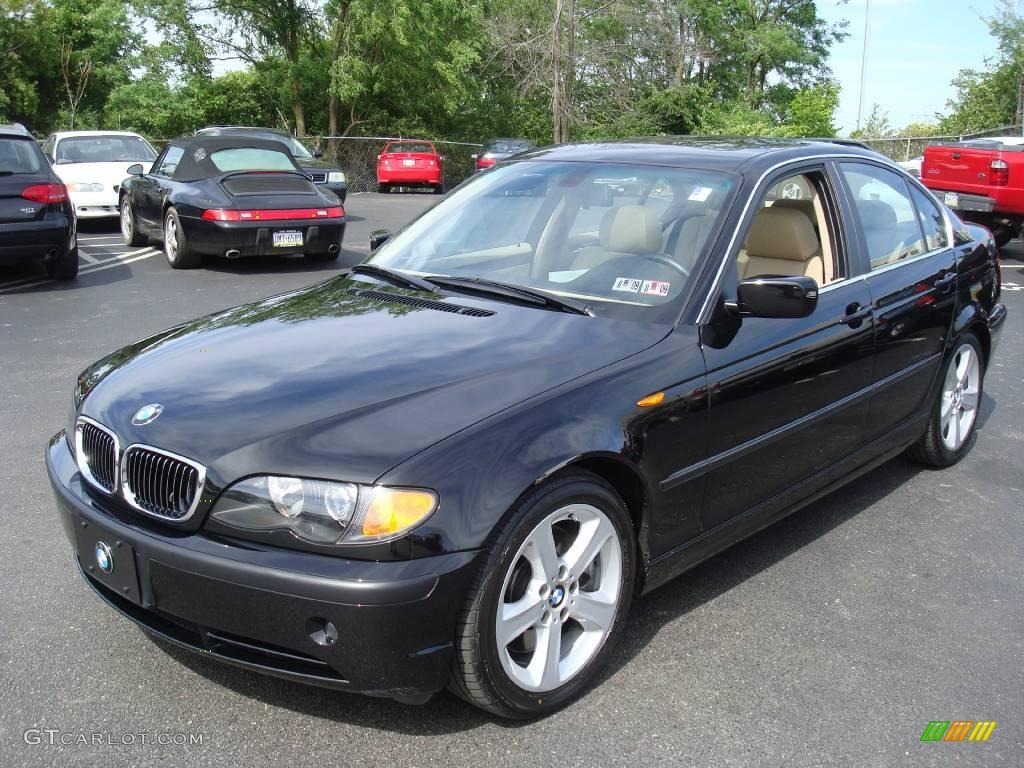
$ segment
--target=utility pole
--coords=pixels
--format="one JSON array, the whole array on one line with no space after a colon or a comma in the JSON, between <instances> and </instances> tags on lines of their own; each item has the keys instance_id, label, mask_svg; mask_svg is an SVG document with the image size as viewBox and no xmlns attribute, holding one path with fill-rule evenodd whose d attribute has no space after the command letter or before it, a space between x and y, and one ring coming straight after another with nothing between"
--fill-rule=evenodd
<instances>
[{"instance_id":1,"label":"utility pole","mask_svg":"<svg viewBox=\"0 0 1024 768\"><path fill-rule=\"evenodd\" d=\"M865 13L864 35L862 53L862 60L860 80L859 97L856 128L859 131L861 127L864 93L864 87L866 63L866 56L868 44L870 4L871 0L866 0Z\"/></svg>"}]
</instances>

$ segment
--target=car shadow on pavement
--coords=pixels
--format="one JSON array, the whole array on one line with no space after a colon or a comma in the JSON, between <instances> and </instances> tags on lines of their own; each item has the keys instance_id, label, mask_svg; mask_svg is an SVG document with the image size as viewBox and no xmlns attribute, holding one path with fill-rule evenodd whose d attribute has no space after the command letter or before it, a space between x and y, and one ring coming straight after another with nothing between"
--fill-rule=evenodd
<instances>
[{"instance_id":1,"label":"car shadow on pavement","mask_svg":"<svg viewBox=\"0 0 1024 768\"><path fill-rule=\"evenodd\" d=\"M615 685L608 679L639 655L666 625L676 621L807 546L903 486L923 468L900 456L844 487L843 492L827 496L692 569L683 576L634 601L632 610L624 625L618 647L594 685ZM414 735L437 735L471 730L489 724L515 729L531 722L501 721L458 699L446 691L435 695L425 707L411 707L391 701L315 688L252 673L206 659L156 639L152 642L196 673L243 696L254 698L264 703L320 719L335 720L376 729ZM991 412L994 402L990 398L982 410Z\"/></svg>"}]
</instances>

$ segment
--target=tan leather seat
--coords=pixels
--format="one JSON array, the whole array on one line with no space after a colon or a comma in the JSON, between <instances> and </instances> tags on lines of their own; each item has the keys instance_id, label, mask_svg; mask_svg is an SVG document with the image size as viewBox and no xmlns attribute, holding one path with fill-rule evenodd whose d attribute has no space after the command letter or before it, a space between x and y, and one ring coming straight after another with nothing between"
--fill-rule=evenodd
<instances>
[{"instance_id":1,"label":"tan leather seat","mask_svg":"<svg viewBox=\"0 0 1024 768\"><path fill-rule=\"evenodd\" d=\"M590 269L610 259L629 254L657 254L661 252L662 244L662 236L659 215L653 208L633 205L625 205L612 208L606 212L601 221L599 232L599 246L590 246L583 248L572 264L571 269Z\"/></svg>"},{"instance_id":2,"label":"tan leather seat","mask_svg":"<svg viewBox=\"0 0 1024 768\"><path fill-rule=\"evenodd\" d=\"M818 232L818 224L815 210L814 201L810 199L787 199L783 198L774 201L771 207L778 208L789 208L800 211L805 214L812 223L816 233Z\"/></svg>"},{"instance_id":3,"label":"tan leather seat","mask_svg":"<svg viewBox=\"0 0 1024 768\"><path fill-rule=\"evenodd\" d=\"M741 279L763 275L802 275L812 277L820 284L825 283L824 266L819 242L811 222L803 212L787 207L773 207L759 209L753 221L745 246L738 260L738 267Z\"/></svg>"}]
</instances>

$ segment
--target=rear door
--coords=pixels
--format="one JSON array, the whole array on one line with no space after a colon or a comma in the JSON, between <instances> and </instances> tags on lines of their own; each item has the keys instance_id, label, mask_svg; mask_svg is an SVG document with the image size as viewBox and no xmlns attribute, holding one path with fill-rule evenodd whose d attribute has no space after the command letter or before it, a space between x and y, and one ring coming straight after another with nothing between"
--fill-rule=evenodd
<instances>
[{"instance_id":1,"label":"rear door","mask_svg":"<svg viewBox=\"0 0 1024 768\"><path fill-rule=\"evenodd\" d=\"M845 189L850 219L858 223L857 234L861 252L866 256L867 280L875 317L876 358L870 412L866 426L868 440L878 437L921 412L936 374L957 308L956 261L944 215L931 197L905 176L880 164L860 160L837 163Z\"/></svg>"},{"instance_id":2,"label":"rear door","mask_svg":"<svg viewBox=\"0 0 1024 768\"><path fill-rule=\"evenodd\" d=\"M51 176L48 164L40 149L31 138L0 136L0 223L17 223L40 221L44 218L47 208L46 203L21 196L27 188L38 185L46 185L55 181Z\"/></svg>"}]
</instances>

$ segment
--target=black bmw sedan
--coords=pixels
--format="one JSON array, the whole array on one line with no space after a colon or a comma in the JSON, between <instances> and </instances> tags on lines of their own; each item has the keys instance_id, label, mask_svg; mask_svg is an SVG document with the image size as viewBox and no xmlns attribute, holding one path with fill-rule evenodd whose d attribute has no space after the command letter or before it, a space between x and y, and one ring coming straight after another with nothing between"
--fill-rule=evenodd
<instances>
[{"instance_id":1,"label":"black bmw sedan","mask_svg":"<svg viewBox=\"0 0 1024 768\"><path fill-rule=\"evenodd\" d=\"M550 713L582 694L608 658L634 598L904 451L933 468L954 465L972 446L984 379L1007 310L998 301L996 250L986 230L966 227L900 168L863 149L809 141L667 140L541 148L475 177L383 244L347 276L180 325L115 352L86 369L77 380L66 427L47 445L47 467L76 566L100 598L155 636L249 670L416 703L445 686L493 714L519 718ZM634 177L633 194L616 194L602 179Z\"/></svg>"},{"instance_id":2,"label":"black bmw sedan","mask_svg":"<svg viewBox=\"0 0 1024 768\"><path fill-rule=\"evenodd\" d=\"M344 210L335 194L319 189L299 166L283 144L277 141L234 136L202 136L171 141L165 146L147 172L140 163L129 167L130 175L119 187L119 209L123 241L130 246L142 246L151 238L162 242L168 264L177 270L200 266L204 254L232 258L303 253L309 258L331 261L339 255L345 226Z\"/></svg>"}]
</instances>

